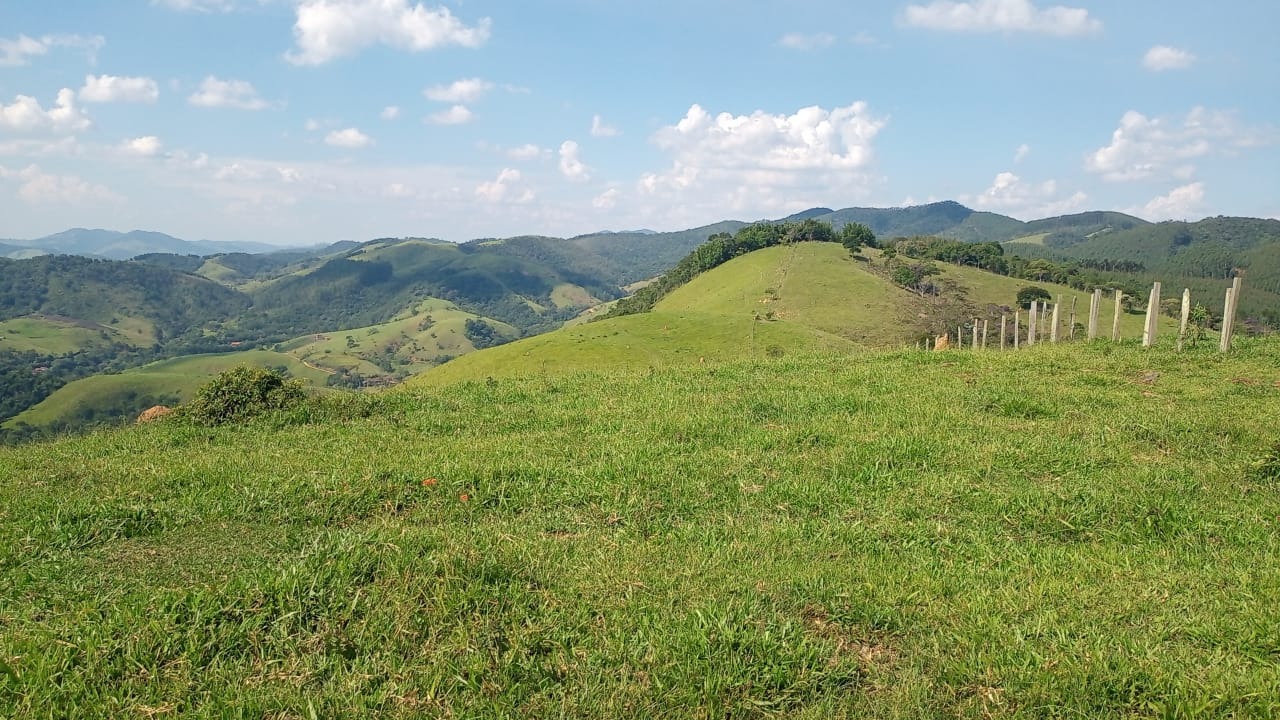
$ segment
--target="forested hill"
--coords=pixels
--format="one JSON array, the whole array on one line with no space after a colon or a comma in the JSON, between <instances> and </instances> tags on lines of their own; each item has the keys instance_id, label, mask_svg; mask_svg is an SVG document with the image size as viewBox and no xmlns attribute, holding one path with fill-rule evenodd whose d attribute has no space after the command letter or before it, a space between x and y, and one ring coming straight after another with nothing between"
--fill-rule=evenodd
<instances>
[{"instance_id":1,"label":"forested hill","mask_svg":"<svg viewBox=\"0 0 1280 720\"><path fill-rule=\"evenodd\" d=\"M181 337L197 338L204 335L206 326L233 318L246 311L252 302L247 296L207 279L165 268L138 263L92 259L73 255L47 255L25 260L0 259L0 320L38 314L58 316L109 327L132 323L152 331L142 344L168 341Z\"/></svg>"}]
</instances>

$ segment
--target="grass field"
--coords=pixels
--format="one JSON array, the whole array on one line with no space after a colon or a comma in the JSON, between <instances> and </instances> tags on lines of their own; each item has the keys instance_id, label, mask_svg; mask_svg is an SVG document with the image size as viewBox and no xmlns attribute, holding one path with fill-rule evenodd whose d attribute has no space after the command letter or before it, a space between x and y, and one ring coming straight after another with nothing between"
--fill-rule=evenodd
<instances>
[{"instance_id":1,"label":"grass field","mask_svg":"<svg viewBox=\"0 0 1280 720\"><path fill-rule=\"evenodd\" d=\"M52 318L27 316L0 321L0 351L9 350L23 352L32 351L50 355L62 355L97 345L105 345L118 335L104 327L96 329L81 324Z\"/></svg>"},{"instance_id":2,"label":"grass field","mask_svg":"<svg viewBox=\"0 0 1280 720\"><path fill-rule=\"evenodd\" d=\"M218 374L242 364L259 367L287 367L291 374L315 386L323 386L329 374L307 367L297 359L285 354L258 350L244 352L187 356L153 363L117 374L92 376L68 383L43 401L6 422L4 427L12 427L22 422L38 428L59 421L68 421L87 409L100 413L120 406L126 397L148 397L177 396L181 402L189 399L199 387Z\"/></svg>"},{"instance_id":3,"label":"grass field","mask_svg":"<svg viewBox=\"0 0 1280 720\"><path fill-rule=\"evenodd\" d=\"M1019 237L1004 242L1003 244L1019 244L1044 245L1044 240L1050 233L1046 232Z\"/></svg>"},{"instance_id":4,"label":"grass field","mask_svg":"<svg viewBox=\"0 0 1280 720\"><path fill-rule=\"evenodd\" d=\"M390 358L395 369L417 374L438 365L441 358L458 356L475 351L475 344L466 336L466 321L471 320L484 320L509 337L518 335L518 330L505 323L465 312L452 303L437 299L427 299L388 322L371 326L303 336L280 345L278 349L318 367L334 370L345 369L367 376L388 374L372 361L380 357Z\"/></svg>"},{"instance_id":5,"label":"grass field","mask_svg":"<svg viewBox=\"0 0 1280 720\"><path fill-rule=\"evenodd\" d=\"M1279 344L1245 340L1237 353L1144 351L1133 344L1042 345L1015 353L884 353L814 356L407 389L321 402L243 426L209 429L168 422L0 452L0 717L152 717L1049 718L1275 717L1280 711L1280 439L1273 419L1280 416Z\"/></svg>"}]
</instances>

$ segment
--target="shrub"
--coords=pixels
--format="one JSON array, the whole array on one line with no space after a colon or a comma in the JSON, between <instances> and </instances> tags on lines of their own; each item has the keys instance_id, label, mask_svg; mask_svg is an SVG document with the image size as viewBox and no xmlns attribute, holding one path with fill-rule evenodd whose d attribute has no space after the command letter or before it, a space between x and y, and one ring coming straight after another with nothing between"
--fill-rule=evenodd
<instances>
[{"instance_id":1,"label":"shrub","mask_svg":"<svg viewBox=\"0 0 1280 720\"><path fill-rule=\"evenodd\" d=\"M286 380L282 375L266 369L241 366L220 374L197 391L194 398L182 408L183 414L201 424L218 425L245 419L270 411L288 408L297 404L305 398L301 380Z\"/></svg>"},{"instance_id":2,"label":"shrub","mask_svg":"<svg viewBox=\"0 0 1280 720\"><path fill-rule=\"evenodd\" d=\"M1035 286L1027 286L1020 289L1017 293L1016 299L1019 306L1024 309L1029 309L1033 301L1043 301L1051 299L1052 295L1045 289Z\"/></svg>"}]
</instances>

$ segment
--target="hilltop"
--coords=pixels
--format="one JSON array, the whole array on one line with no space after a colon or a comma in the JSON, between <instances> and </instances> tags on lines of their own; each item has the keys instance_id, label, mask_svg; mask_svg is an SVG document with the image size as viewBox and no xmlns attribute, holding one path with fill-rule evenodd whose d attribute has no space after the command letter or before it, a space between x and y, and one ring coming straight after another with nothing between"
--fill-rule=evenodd
<instances>
[{"instance_id":1,"label":"hilltop","mask_svg":"<svg viewBox=\"0 0 1280 720\"><path fill-rule=\"evenodd\" d=\"M192 717L251 715L679 718L696 706L717 717L966 717L1271 716L1280 693L1276 624L1280 451L1271 419L1280 415L1275 339L1245 339L1234 353L1145 351L1132 344L1041 345L1020 352L796 355L714 364L469 383L321 400L242 424L208 428L173 420L0 452L0 716L25 717L73 707L85 719L165 711Z\"/></svg>"},{"instance_id":2,"label":"hilltop","mask_svg":"<svg viewBox=\"0 0 1280 720\"><path fill-rule=\"evenodd\" d=\"M559 374L585 369L636 369L822 351L861 354L874 349L895 348L948 332L979 317L995 325L1003 313L1012 321L1018 290L1032 284L1042 288L1069 308L1074 299L1082 321L1089 305L1088 293L1070 287L1003 276L968 267L940 264L935 281L943 292L928 297L893 283L882 252L866 248L858 258L838 243L800 242L749 252L701 274L658 301L651 311L577 325L464 356L415 378L410 382L435 385L494 377ZM1121 328L1130 339L1141 333L1142 316L1124 313ZM1166 332L1174 326L1173 318L1164 318Z\"/></svg>"}]
</instances>

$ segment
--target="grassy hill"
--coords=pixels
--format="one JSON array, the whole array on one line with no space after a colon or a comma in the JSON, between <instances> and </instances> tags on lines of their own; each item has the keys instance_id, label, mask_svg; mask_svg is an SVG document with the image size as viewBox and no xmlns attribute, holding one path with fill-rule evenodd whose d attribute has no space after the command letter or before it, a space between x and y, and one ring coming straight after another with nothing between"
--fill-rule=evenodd
<instances>
[{"instance_id":1,"label":"grassy hill","mask_svg":"<svg viewBox=\"0 0 1280 720\"><path fill-rule=\"evenodd\" d=\"M329 333L309 334L275 346L278 351L288 353L312 366L332 371L345 371L365 376L416 374L476 349L477 340L468 335L467 322L485 322L496 330L499 338L504 341L518 337L519 331L510 325L462 311L454 304L436 299L427 299L387 323Z\"/></svg>"},{"instance_id":2,"label":"grassy hill","mask_svg":"<svg viewBox=\"0 0 1280 720\"><path fill-rule=\"evenodd\" d=\"M1002 311L1012 316L1018 290L1031 284L1043 288L1064 303L1061 320L1065 337L1070 305L1075 298L1080 325L1087 321L1089 293L1050 283L1036 283L943 263L938 281L948 288L941 296L926 298L892 284L880 269L884 259L877 250L865 249L863 258L855 259L842 245L806 241L747 253L700 275L662 299L651 312L581 324L458 358L415 378L410 382L439 386L465 380L571 372L584 369L664 367L681 364L754 358L820 350L853 353L917 342L924 336L949 332L976 317L992 321L990 343L998 343L997 324ZM1125 313L1120 324L1124 338L1140 337L1144 317ZM1113 305L1107 300L1103 306L1103 332L1109 338ZM1160 320L1166 336L1177 328L1172 317Z\"/></svg>"},{"instance_id":3,"label":"grassy hill","mask_svg":"<svg viewBox=\"0 0 1280 720\"><path fill-rule=\"evenodd\" d=\"M253 288L256 316L242 319L244 327L266 326L289 329L298 334L372 325L388 321L407 308L430 297L448 300L471 312L498 319L526 331L553 327L582 309L572 304L559 306L556 300L566 298L565 285L577 288L571 295L589 302L612 299L622 294L615 283L592 272L593 267L559 265L564 256L532 259L524 244L490 240L462 245L426 240L373 241L307 271L290 274Z\"/></svg>"},{"instance_id":4,"label":"grassy hill","mask_svg":"<svg viewBox=\"0 0 1280 720\"><path fill-rule=\"evenodd\" d=\"M142 410L157 404L173 405L190 399L198 388L220 373L240 365L260 367L282 367L313 386L324 387L329 373L308 366L295 357L283 353L259 351L187 356L153 363L116 374L97 375L74 381L62 387L38 404L4 423L2 428L12 430L23 424L36 428L64 427L103 422L130 421Z\"/></svg>"},{"instance_id":5,"label":"grassy hill","mask_svg":"<svg viewBox=\"0 0 1280 720\"><path fill-rule=\"evenodd\" d=\"M1019 353L881 353L743 360L726 364L473 383L329 401L240 426L203 428L167 422L0 452L0 716L381 717L815 718L1272 717L1279 711L1280 512L1276 341L1247 339L1236 353L1144 351L1131 344L1038 346Z\"/></svg>"}]
</instances>

